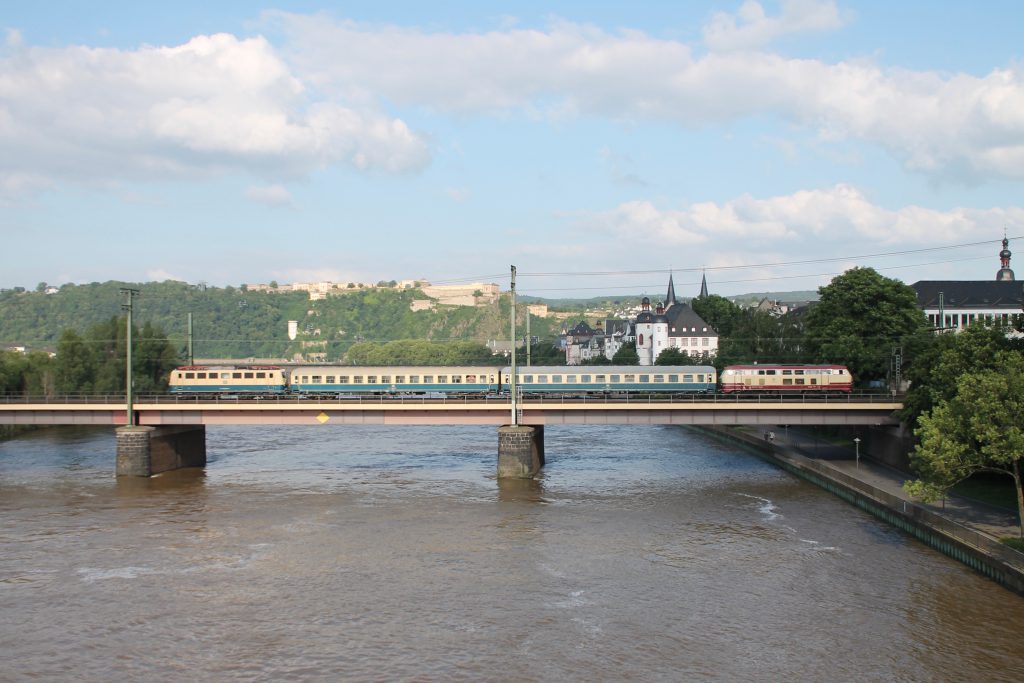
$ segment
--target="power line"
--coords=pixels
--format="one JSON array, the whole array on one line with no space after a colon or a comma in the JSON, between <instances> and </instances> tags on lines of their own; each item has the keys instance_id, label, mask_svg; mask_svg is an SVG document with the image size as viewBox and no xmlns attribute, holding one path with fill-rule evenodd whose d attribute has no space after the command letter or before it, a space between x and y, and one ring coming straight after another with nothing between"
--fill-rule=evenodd
<instances>
[{"instance_id":1,"label":"power line","mask_svg":"<svg viewBox=\"0 0 1024 683\"><path fill-rule=\"evenodd\" d=\"M517 273L520 275L536 277L618 276L627 275L664 274L679 272L690 272L719 271L776 267L813 264L908 255L987 245L1000 244L1002 240L987 240L982 241L909 250L905 250L856 255L753 264L744 264L723 266L693 267L680 268L608 271L549 272ZM1020 235L1006 239L1021 239Z\"/></svg>"}]
</instances>

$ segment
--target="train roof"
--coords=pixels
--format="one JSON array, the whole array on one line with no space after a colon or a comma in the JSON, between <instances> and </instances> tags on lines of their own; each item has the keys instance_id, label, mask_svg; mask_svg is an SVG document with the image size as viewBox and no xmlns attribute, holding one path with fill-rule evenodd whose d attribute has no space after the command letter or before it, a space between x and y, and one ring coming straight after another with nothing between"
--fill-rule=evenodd
<instances>
[{"instance_id":1,"label":"train roof","mask_svg":"<svg viewBox=\"0 0 1024 683\"><path fill-rule=\"evenodd\" d=\"M215 370L219 371L223 370L227 371L234 370L281 370L282 366L264 365L191 365L189 366L179 366L174 369L180 371L198 371Z\"/></svg>"},{"instance_id":2,"label":"train roof","mask_svg":"<svg viewBox=\"0 0 1024 683\"><path fill-rule=\"evenodd\" d=\"M563 374L606 373L634 373L638 372L667 373L715 373L715 368L709 365L693 366L637 366L631 365L627 366L615 365L584 365L582 366L517 366L517 373L522 374L529 372L536 374L551 374L556 373ZM510 366L503 367L503 372L510 372Z\"/></svg>"},{"instance_id":3,"label":"train roof","mask_svg":"<svg viewBox=\"0 0 1024 683\"><path fill-rule=\"evenodd\" d=\"M826 369L847 369L845 365L833 364L738 364L726 366L723 370L730 369L799 369L803 368Z\"/></svg>"}]
</instances>

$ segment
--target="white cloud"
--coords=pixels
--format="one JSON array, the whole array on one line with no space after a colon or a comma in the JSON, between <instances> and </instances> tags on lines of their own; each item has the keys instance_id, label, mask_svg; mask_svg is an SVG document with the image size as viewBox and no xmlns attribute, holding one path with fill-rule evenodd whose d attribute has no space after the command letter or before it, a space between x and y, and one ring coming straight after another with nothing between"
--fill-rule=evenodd
<instances>
[{"instance_id":1,"label":"white cloud","mask_svg":"<svg viewBox=\"0 0 1024 683\"><path fill-rule=\"evenodd\" d=\"M255 202L275 206L286 206L292 204L292 197L290 192L282 185L270 185L272 186L254 187L249 188L246 192L246 197Z\"/></svg>"},{"instance_id":2,"label":"white cloud","mask_svg":"<svg viewBox=\"0 0 1024 683\"><path fill-rule=\"evenodd\" d=\"M820 249L823 244L859 245L855 250L840 253L867 253L908 245L918 246L972 242L982 235L1000 235L1006 224L1024 224L1024 209L1018 208L980 210L964 208L942 211L913 206L892 210L874 205L859 189L846 185L838 185L828 189L800 191L794 194L758 199L746 194L726 203L695 203L680 209L662 209L647 201L627 202L609 211L576 214L575 221L580 229L601 232L617 240L646 246L699 248L703 245L727 243L735 250L730 253L754 255L752 262L764 262L763 249L803 251L802 245L811 241Z\"/></svg>"},{"instance_id":3,"label":"white cloud","mask_svg":"<svg viewBox=\"0 0 1024 683\"><path fill-rule=\"evenodd\" d=\"M0 161L0 187L11 188L20 176L102 183L105 179L163 176L240 169L266 173L302 174L321 167L341 163L367 170L401 171L421 168L428 159L427 145L401 120L385 115L373 106L349 107L337 100L314 99L305 83L294 74L264 37L241 39L228 35L200 36L175 47L143 47L136 50L20 47L0 60L0 145L5 151Z\"/></svg>"},{"instance_id":4,"label":"white cloud","mask_svg":"<svg viewBox=\"0 0 1024 683\"><path fill-rule=\"evenodd\" d=\"M698 56L684 43L652 37L639 31L608 32L589 26L558 22L546 30L516 28L460 34L334 20L329 17L268 13L267 18L281 25L289 37L288 58L307 83L350 101L371 102L383 101L460 114L546 116L561 121L573 116L601 116L625 122L660 120L686 127L727 126L746 118L769 115L816 132L823 140L862 139L882 146L912 170L974 182L990 177L1024 178L1024 68L1015 64L980 76L884 68L866 61L830 63L764 52L716 51ZM832 29L841 25L844 18L832 2L785 2L781 16L770 19L756 3L745 4L733 32L727 31L720 16L708 24L715 41L748 47L797 31Z\"/></svg>"},{"instance_id":5,"label":"white cloud","mask_svg":"<svg viewBox=\"0 0 1024 683\"><path fill-rule=\"evenodd\" d=\"M831 31L842 27L847 20L832 0L783 0L781 16L775 17L768 16L760 2L753 0L746 0L735 15L722 12L715 14L703 31L705 43L713 50L745 50L758 49L786 35L808 32Z\"/></svg>"}]
</instances>

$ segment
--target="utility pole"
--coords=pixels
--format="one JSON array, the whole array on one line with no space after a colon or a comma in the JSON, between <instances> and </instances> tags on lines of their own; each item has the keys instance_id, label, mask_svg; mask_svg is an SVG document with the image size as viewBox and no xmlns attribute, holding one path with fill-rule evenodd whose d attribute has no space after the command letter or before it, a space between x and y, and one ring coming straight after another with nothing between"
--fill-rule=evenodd
<instances>
[{"instance_id":1,"label":"utility pole","mask_svg":"<svg viewBox=\"0 0 1024 683\"><path fill-rule=\"evenodd\" d=\"M516 305L515 288L516 268L513 264L511 267L511 285L510 289L511 297L511 368L509 383L510 392L512 425L517 426L518 420L516 386L516 376L517 372L516 363Z\"/></svg>"},{"instance_id":2,"label":"utility pole","mask_svg":"<svg viewBox=\"0 0 1024 683\"><path fill-rule=\"evenodd\" d=\"M529 306L527 306L526 325L526 366L531 367L531 352L532 342L530 334L530 319Z\"/></svg>"},{"instance_id":3,"label":"utility pole","mask_svg":"<svg viewBox=\"0 0 1024 683\"><path fill-rule=\"evenodd\" d=\"M187 337L188 335L187 349L189 365L194 365L193 340L193 315L191 311L187 315Z\"/></svg>"},{"instance_id":4,"label":"utility pole","mask_svg":"<svg viewBox=\"0 0 1024 683\"><path fill-rule=\"evenodd\" d=\"M127 311L126 336L126 399L127 421L128 426L135 426L135 422L133 406L132 348L133 302L134 297L139 296L139 290L130 288L120 288L119 293L127 295L127 302L122 305L122 309Z\"/></svg>"}]
</instances>

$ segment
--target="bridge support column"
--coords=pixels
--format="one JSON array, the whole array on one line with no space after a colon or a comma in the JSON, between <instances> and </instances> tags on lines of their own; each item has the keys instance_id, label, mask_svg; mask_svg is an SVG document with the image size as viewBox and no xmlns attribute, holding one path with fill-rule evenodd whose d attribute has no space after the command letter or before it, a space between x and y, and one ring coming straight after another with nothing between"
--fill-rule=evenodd
<instances>
[{"instance_id":1,"label":"bridge support column","mask_svg":"<svg viewBox=\"0 0 1024 683\"><path fill-rule=\"evenodd\" d=\"M116 476L148 477L162 472L189 467L205 467L206 460L205 426L200 425L158 427L144 426L121 427L116 430L117 446Z\"/></svg>"},{"instance_id":2,"label":"bridge support column","mask_svg":"<svg viewBox=\"0 0 1024 683\"><path fill-rule=\"evenodd\" d=\"M498 478L533 478L545 463L543 431L543 426L506 425L498 428L499 440L497 470Z\"/></svg>"}]
</instances>

